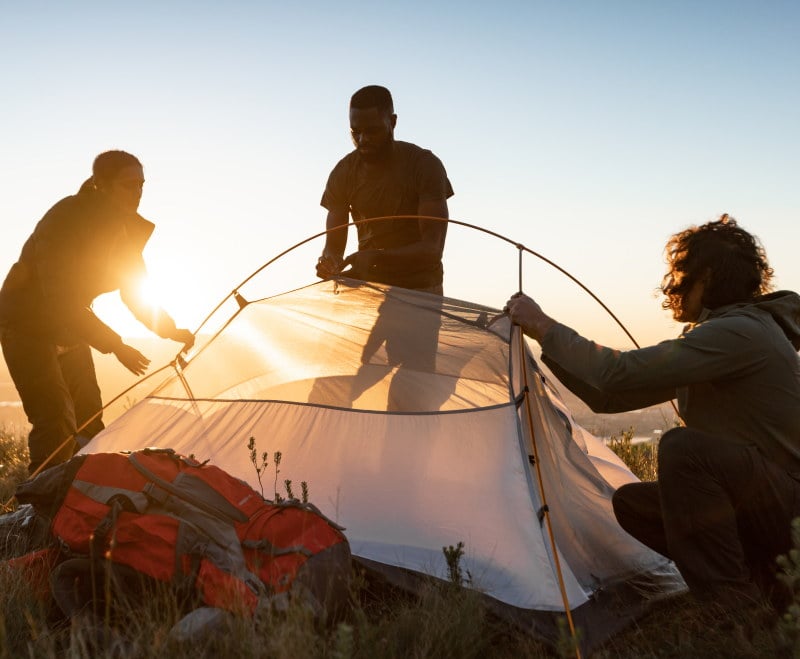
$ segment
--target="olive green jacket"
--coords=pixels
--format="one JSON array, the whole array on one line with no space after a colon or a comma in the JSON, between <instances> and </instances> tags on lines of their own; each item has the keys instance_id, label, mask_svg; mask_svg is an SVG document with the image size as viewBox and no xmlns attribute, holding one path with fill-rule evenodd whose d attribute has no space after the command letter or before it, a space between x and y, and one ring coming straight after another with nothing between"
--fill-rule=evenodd
<instances>
[{"instance_id":1,"label":"olive green jacket","mask_svg":"<svg viewBox=\"0 0 800 659\"><path fill-rule=\"evenodd\" d=\"M620 351L597 345L562 324L555 324L542 339L543 360L563 383L596 412L620 412L644 407L675 399L686 426L738 442L756 445L764 455L793 471L800 472L800 339L800 296L791 291L781 291L757 298L753 303L736 304L704 311L697 322L686 327L678 338L636 350Z\"/></svg>"}]
</instances>

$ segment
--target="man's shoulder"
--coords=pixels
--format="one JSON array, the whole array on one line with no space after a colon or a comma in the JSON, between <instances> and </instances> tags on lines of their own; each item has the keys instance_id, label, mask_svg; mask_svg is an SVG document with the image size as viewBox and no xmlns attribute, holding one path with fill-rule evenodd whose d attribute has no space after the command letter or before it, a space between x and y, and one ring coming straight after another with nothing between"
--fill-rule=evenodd
<instances>
[{"instance_id":1,"label":"man's shoulder","mask_svg":"<svg viewBox=\"0 0 800 659\"><path fill-rule=\"evenodd\" d=\"M341 158L336 164L333 169L340 169L344 167L350 167L357 162L358 156L358 152L354 149Z\"/></svg>"},{"instance_id":2,"label":"man's shoulder","mask_svg":"<svg viewBox=\"0 0 800 659\"><path fill-rule=\"evenodd\" d=\"M427 160L441 161L430 149L424 148L412 143L399 140L393 140L392 155L395 159L412 161ZM361 161L358 150L354 149L341 158L333 167L332 172L352 169L358 165Z\"/></svg>"},{"instance_id":3,"label":"man's shoulder","mask_svg":"<svg viewBox=\"0 0 800 659\"><path fill-rule=\"evenodd\" d=\"M340 159L331 170L329 176L329 183L345 178L353 171L357 164L357 151L353 150Z\"/></svg>"},{"instance_id":4,"label":"man's shoulder","mask_svg":"<svg viewBox=\"0 0 800 659\"><path fill-rule=\"evenodd\" d=\"M394 146L395 154L408 157L417 158L426 158L431 157L436 158L435 154L429 149L421 147L413 143L398 140L394 140Z\"/></svg>"},{"instance_id":5,"label":"man's shoulder","mask_svg":"<svg viewBox=\"0 0 800 659\"><path fill-rule=\"evenodd\" d=\"M406 167L420 173L438 176L446 176L446 170L442 160L430 150L409 142L395 141L394 156L395 162L402 167Z\"/></svg>"}]
</instances>

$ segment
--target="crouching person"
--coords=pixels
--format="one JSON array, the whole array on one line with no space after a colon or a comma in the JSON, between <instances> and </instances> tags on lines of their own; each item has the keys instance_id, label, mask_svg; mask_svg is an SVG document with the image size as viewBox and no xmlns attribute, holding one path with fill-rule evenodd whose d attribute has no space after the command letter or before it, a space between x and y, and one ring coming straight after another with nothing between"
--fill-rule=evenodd
<instances>
[{"instance_id":1,"label":"crouching person","mask_svg":"<svg viewBox=\"0 0 800 659\"><path fill-rule=\"evenodd\" d=\"M800 514L800 319L800 296L788 291L769 293L772 271L761 243L725 214L721 219L674 234L665 247L668 270L662 281L663 307L686 326L678 338L640 349L620 351L597 345L546 315L533 299L519 294L507 301L511 319L542 346L543 360L558 378L596 412L622 412L676 399L685 426L672 429L659 442L658 481L623 485L613 496L614 511L621 526L638 540L675 562L694 596L740 610L775 590L776 556L791 549L790 522Z\"/></svg>"}]
</instances>

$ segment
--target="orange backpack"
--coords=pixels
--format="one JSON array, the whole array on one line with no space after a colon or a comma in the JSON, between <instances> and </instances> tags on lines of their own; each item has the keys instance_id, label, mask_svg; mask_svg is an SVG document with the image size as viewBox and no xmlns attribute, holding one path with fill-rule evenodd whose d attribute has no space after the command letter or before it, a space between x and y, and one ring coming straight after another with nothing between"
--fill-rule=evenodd
<instances>
[{"instance_id":1,"label":"orange backpack","mask_svg":"<svg viewBox=\"0 0 800 659\"><path fill-rule=\"evenodd\" d=\"M46 518L64 559L81 557L122 566L185 591L193 591L203 604L237 613L253 614L260 601L280 593L302 591L322 612L338 605L346 593L350 569L350 547L341 529L311 505L292 500L276 504L266 500L247 484L215 466L180 455L169 449L147 449L133 452L80 455L47 470L17 487L17 501L31 504L38 514Z\"/></svg>"}]
</instances>

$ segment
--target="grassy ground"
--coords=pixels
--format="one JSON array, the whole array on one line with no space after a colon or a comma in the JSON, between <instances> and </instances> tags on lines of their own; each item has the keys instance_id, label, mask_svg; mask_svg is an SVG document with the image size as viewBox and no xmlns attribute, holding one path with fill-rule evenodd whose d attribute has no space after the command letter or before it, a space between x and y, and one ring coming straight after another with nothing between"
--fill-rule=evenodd
<instances>
[{"instance_id":1,"label":"grassy ground","mask_svg":"<svg viewBox=\"0 0 800 659\"><path fill-rule=\"evenodd\" d=\"M363 658L463 657L532 659L556 656L575 657L568 633L558 648L550 648L493 617L476 593L441 583L430 583L414 597L367 579L364 574L354 574L350 605L340 620L323 625L298 605L280 613L265 611L249 621L229 616L218 620L208 633L194 635L191 641L169 632L182 614L172 595L164 589L152 591L134 607L122 606L67 621L58 616L52 605L41 599L20 571L0 563L0 659L21 657L128 658L168 657L175 659L217 656L294 658L298 657ZM782 620L765 605L750 612L746 619L733 619L715 609L699 604L687 594L655 605L651 613L595 651L593 658L689 657L800 657L800 607L793 605ZM25 476L26 453L22 439L0 429L0 490L7 501L16 483ZM630 443L632 432L613 439L612 447L643 480L655 477L654 446ZM785 558L787 580L800 591L800 552Z\"/></svg>"}]
</instances>

